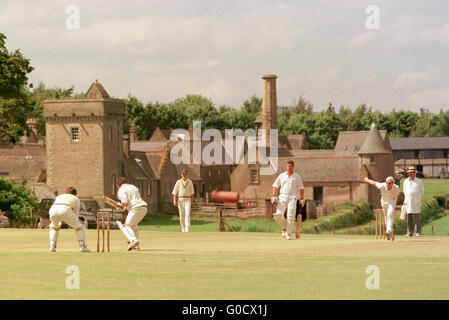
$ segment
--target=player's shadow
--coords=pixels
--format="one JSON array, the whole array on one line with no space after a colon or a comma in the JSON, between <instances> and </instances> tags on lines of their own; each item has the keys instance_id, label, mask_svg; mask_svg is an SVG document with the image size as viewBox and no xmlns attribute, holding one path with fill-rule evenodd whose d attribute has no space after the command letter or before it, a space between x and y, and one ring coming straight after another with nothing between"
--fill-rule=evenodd
<instances>
[{"instance_id":1,"label":"player's shadow","mask_svg":"<svg viewBox=\"0 0 449 320\"><path fill-rule=\"evenodd\" d=\"M146 252L178 252L183 251L185 250L173 249L141 249L137 251Z\"/></svg>"},{"instance_id":2,"label":"player's shadow","mask_svg":"<svg viewBox=\"0 0 449 320\"><path fill-rule=\"evenodd\" d=\"M159 214L153 214L146 219L142 221L140 225L164 226L180 226L179 215ZM216 218L213 217L195 216L195 214L192 214L191 219L191 225L193 226L198 225L196 226L208 224L216 223Z\"/></svg>"}]
</instances>

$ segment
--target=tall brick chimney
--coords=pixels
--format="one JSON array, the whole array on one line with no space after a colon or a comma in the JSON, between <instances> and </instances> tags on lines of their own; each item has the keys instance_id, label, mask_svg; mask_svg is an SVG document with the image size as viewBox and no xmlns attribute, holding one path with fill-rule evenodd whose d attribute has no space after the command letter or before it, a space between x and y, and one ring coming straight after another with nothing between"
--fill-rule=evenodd
<instances>
[{"instance_id":1,"label":"tall brick chimney","mask_svg":"<svg viewBox=\"0 0 449 320\"><path fill-rule=\"evenodd\" d=\"M129 138L130 136L130 141L133 142L137 140L136 135L136 127L134 123L132 123L130 129L130 133Z\"/></svg>"},{"instance_id":2,"label":"tall brick chimney","mask_svg":"<svg viewBox=\"0 0 449 320\"><path fill-rule=\"evenodd\" d=\"M270 129L277 129L277 100L276 83L277 75L265 75L262 77L263 81L263 89L262 112L261 114L262 118L261 129L266 129L267 141L267 145L271 144L270 143Z\"/></svg>"}]
</instances>

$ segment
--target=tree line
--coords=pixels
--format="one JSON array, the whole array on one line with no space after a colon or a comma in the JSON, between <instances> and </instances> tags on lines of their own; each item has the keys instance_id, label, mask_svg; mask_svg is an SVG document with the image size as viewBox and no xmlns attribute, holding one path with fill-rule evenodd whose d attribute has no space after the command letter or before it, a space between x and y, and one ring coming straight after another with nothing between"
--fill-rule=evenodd
<instances>
[{"instance_id":1,"label":"tree line","mask_svg":"<svg viewBox=\"0 0 449 320\"><path fill-rule=\"evenodd\" d=\"M332 104L322 111L315 111L312 103L301 96L289 106L279 106L278 111L278 124L279 134L306 134L310 149L332 149L340 131L351 131L368 130L374 121L378 129L387 131L391 137L422 137L449 136L449 110L434 113L422 108L419 112L396 110L384 113L362 104L353 110L342 105L337 112ZM148 140L156 128L165 129L190 128L194 121L201 121L203 129L212 128L222 130L231 128L246 130L255 127L254 122L261 111L262 99L254 95L243 102L239 109L223 105L217 107L211 99L198 95L188 95L168 103L154 102L144 103L136 97L130 94L124 99L126 107L126 115L123 132L128 133L132 123L136 126L137 139ZM73 86L69 88L47 87L41 82L35 87L28 83L28 75L33 69L29 60L18 50L9 53L5 45L6 36L0 33L0 142L15 143L29 131L26 124L27 118L36 118L38 122L38 133L45 137L45 123L43 119L43 101L47 99L79 99L84 97L84 92L76 93Z\"/></svg>"}]
</instances>

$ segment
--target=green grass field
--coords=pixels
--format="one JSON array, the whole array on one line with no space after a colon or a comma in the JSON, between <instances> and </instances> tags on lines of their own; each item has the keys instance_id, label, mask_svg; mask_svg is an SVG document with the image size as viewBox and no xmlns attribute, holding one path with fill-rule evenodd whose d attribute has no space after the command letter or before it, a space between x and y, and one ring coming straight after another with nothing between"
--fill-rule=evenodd
<instances>
[{"instance_id":1,"label":"green grass field","mask_svg":"<svg viewBox=\"0 0 449 320\"><path fill-rule=\"evenodd\" d=\"M424 234L432 235L432 225L433 227L433 234L435 235L444 236L448 236L449 234L449 216L446 216L439 219L432 221L424 226L422 228Z\"/></svg>"},{"instance_id":2,"label":"green grass field","mask_svg":"<svg viewBox=\"0 0 449 320\"><path fill-rule=\"evenodd\" d=\"M288 241L280 239L279 233L229 232L199 232L195 229L191 232L144 230L152 227L144 226L140 233L142 251L125 252L126 245L123 235L117 230L111 231L112 253L78 253L74 232L66 229L61 230L57 253L48 253L48 230L14 229L0 229L0 269L2 273L0 291L0 299L191 299L195 300L248 299L449 299L449 237L427 236L420 238L407 238L399 235L394 242L376 240L370 236L326 235L303 235L301 239ZM80 268L80 290L66 290L66 267L74 264ZM371 265L380 267L380 289L368 290L365 285L367 277L366 268ZM88 230L88 244L91 249L95 248L96 230Z\"/></svg>"}]
</instances>

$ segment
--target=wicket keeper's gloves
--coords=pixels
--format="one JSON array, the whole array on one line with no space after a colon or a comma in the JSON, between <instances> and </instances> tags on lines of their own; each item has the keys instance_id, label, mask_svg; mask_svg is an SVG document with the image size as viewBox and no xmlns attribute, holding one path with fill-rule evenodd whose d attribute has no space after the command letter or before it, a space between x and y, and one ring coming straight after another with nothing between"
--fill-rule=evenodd
<instances>
[{"instance_id":1,"label":"wicket keeper's gloves","mask_svg":"<svg viewBox=\"0 0 449 320\"><path fill-rule=\"evenodd\" d=\"M278 197L276 196L272 196L271 199L271 203L275 205L276 204L278 203Z\"/></svg>"}]
</instances>

